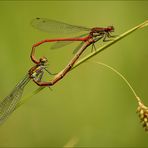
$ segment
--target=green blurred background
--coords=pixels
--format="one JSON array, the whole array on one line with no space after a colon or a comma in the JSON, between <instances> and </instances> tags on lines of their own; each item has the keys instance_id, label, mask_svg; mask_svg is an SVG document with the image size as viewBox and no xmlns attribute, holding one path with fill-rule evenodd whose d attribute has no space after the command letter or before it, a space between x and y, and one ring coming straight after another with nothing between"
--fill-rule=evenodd
<instances>
[{"instance_id":1,"label":"green blurred background","mask_svg":"<svg viewBox=\"0 0 148 148\"><path fill-rule=\"evenodd\" d=\"M142 127L136 114L137 103L133 95L123 80L110 70L102 66L90 62L86 62L67 74L65 78L52 87L53 91L47 88L36 95L14 112L4 124L0 128L0 147L35 147L48 146L54 147L61 146L84 146L111 147L148 146L147 139L147 134ZM0 1L0 49L1 53L0 60L0 79L1 99L5 97L12 89L19 80L26 74L28 70L33 64L30 59L31 46L35 43L46 38L64 37L57 33L53 35L35 30L30 24L31 20L37 17L43 17L58 20L72 24L85 26L89 27L114 25L115 29L115 35L118 35L139 24L148 19L148 1L55 1L12 1ZM144 102L148 105L148 94L147 90L148 84L148 70L147 66L148 62L148 27L137 31L118 42L93 58L88 61L100 61L112 66L122 73L130 82ZM67 46L62 49L54 50L49 50L52 44L49 43L39 48L37 53L38 57L45 55L49 60L49 69L53 72L61 71L72 57L72 50L78 43ZM26 87L23 96L26 96L33 91L38 88L32 81ZM84 55L91 52L88 48ZM75 35L68 35L65 37L70 37ZM99 47L99 41L96 46Z\"/></svg>"}]
</instances>

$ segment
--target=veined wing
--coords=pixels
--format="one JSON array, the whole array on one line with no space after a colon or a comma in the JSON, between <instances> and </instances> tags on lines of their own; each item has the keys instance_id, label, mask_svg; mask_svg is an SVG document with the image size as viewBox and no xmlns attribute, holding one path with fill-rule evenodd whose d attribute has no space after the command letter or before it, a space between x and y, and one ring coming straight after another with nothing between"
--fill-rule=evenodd
<instances>
[{"instance_id":1,"label":"veined wing","mask_svg":"<svg viewBox=\"0 0 148 148\"><path fill-rule=\"evenodd\" d=\"M68 45L74 42L72 41L57 41L57 42L53 44L50 48L51 49L55 49L63 47Z\"/></svg>"},{"instance_id":2,"label":"veined wing","mask_svg":"<svg viewBox=\"0 0 148 148\"><path fill-rule=\"evenodd\" d=\"M14 111L17 104L20 101L24 88L29 81L30 80L29 75L28 73L15 87L9 95L7 96L2 100L1 99L0 106L0 123L1 123Z\"/></svg>"},{"instance_id":3,"label":"veined wing","mask_svg":"<svg viewBox=\"0 0 148 148\"><path fill-rule=\"evenodd\" d=\"M63 22L58 21L45 18L35 18L37 19L33 19L31 23L32 26L37 29L45 32L52 33L74 33L82 31L90 31L91 29L86 27L80 26L71 25Z\"/></svg>"},{"instance_id":4,"label":"veined wing","mask_svg":"<svg viewBox=\"0 0 148 148\"><path fill-rule=\"evenodd\" d=\"M74 42L75 41L58 41L54 43L50 48L51 49L55 49L63 47L70 44ZM79 36L73 38L80 38L85 36L89 34L87 33L88 34L83 34Z\"/></svg>"},{"instance_id":5,"label":"veined wing","mask_svg":"<svg viewBox=\"0 0 148 148\"><path fill-rule=\"evenodd\" d=\"M76 54L78 50L82 47L85 42L82 42L74 49L73 54Z\"/></svg>"},{"instance_id":6,"label":"veined wing","mask_svg":"<svg viewBox=\"0 0 148 148\"><path fill-rule=\"evenodd\" d=\"M59 41L55 43L51 48L52 49L56 49L70 44L74 42L72 41ZM76 45L76 47L73 51L73 55L74 54L82 47L85 42L81 41L80 45L79 43L77 47ZM54 47L54 45L55 45L55 46Z\"/></svg>"}]
</instances>

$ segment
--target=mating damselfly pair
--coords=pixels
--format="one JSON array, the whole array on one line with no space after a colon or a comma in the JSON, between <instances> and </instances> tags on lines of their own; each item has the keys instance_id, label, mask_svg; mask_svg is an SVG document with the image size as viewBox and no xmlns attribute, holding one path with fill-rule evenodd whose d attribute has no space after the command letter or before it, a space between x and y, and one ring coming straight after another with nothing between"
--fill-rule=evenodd
<instances>
[{"instance_id":1,"label":"mating damselfly pair","mask_svg":"<svg viewBox=\"0 0 148 148\"><path fill-rule=\"evenodd\" d=\"M92 48L95 48L94 44L98 41L102 39L104 40L102 41L109 41L105 39L113 37L110 33L114 31L114 27L110 26L105 28L101 27L87 28L87 27L71 25L69 24L57 21L44 18L37 18L31 21L31 23L33 27L45 32L58 34L61 33L71 33L84 32L82 31L88 32L77 37L67 38L46 39L37 43L32 46L31 57L31 59L35 64L36 65L29 69L28 73L26 75L15 87L10 94L3 99L0 103L0 122L3 122L15 109L21 98L24 88L28 83L31 79L39 86L49 87L55 84L67 74L73 66L80 56L88 46L92 45ZM77 41L82 42L75 48L74 52L75 54L74 56L62 71L55 75L53 79L52 80L47 82L43 82L42 79L44 72L46 70L49 74L53 74L47 70L47 65L48 61L46 57L42 57L38 60L35 56L35 53L36 47L44 43L51 42L57 42L51 47L54 48L58 48L69 44L73 42L73 41Z\"/></svg>"}]
</instances>

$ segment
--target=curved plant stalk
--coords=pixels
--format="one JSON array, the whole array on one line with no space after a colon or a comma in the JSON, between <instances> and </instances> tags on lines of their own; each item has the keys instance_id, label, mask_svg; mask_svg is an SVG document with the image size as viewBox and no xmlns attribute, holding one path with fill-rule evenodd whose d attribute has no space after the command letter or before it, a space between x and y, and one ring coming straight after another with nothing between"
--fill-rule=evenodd
<instances>
[{"instance_id":1,"label":"curved plant stalk","mask_svg":"<svg viewBox=\"0 0 148 148\"><path fill-rule=\"evenodd\" d=\"M92 62L100 65L101 65L108 68L114 72L120 77L121 77L128 86L129 87L131 91L134 95L136 99L136 100L138 103L137 113L139 114L139 117L141 121L143 126L145 129L145 131L148 131L148 107L143 104L140 98L137 94L134 89L129 82L122 74L112 67L104 63L100 62Z\"/></svg>"},{"instance_id":2,"label":"curved plant stalk","mask_svg":"<svg viewBox=\"0 0 148 148\"><path fill-rule=\"evenodd\" d=\"M122 74L112 67L104 63L100 62L92 62L100 65L101 65L105 67L106 67L114 72L120 77L123 79L130 89L134 95L137 101L137 102L141 102L140 96L139 98L135 91L131 85L128 81Z\"/></svg>"},{"instance_id":3,"label":"curved plant stalk","mask_svg":"<svg viewBox=\"0 0 148 148\"><path fill-rule=\"evenodd\" d=\"M109 42L99 48L95 51L89 54L77 62L70 71L71 71L83 63L99 53L103 51L112 45L125 37L130 34L137 30L142 28L148 26L148 20L136 26L120 35L115 38ZM17 108L21 106L23 104L28 100L29 100L29 98L35 95L45 88L46 87L41 87L43 88L39 88L31 93L29 96L25 97L24 98L22 101L20 101L19 105L15 108Z\"/></svg>"}]
</instances>

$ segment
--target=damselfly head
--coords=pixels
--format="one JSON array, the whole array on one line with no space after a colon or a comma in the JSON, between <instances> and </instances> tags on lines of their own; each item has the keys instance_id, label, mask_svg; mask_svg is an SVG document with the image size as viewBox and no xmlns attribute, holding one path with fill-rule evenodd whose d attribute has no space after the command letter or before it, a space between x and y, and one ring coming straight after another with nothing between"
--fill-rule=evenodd
<instances>
[{"instance_id":1,"label":"damselfly head","mask_svg":"<svg viewBox=\"0 0 148 148\"><path fill-rule=\"evenodd\" d=\"M48 59L45 57L41 57L40 59L40 63L43 64L48 63Z\"/></svg>"},{"instance_id":2,"label":"damselfly head","mask_svg":"<svg viewBox=\"0 0 148 148\"><path fill-rule=\"evenodd\" d=\"M114 32L115 28L114 30L114 26L108 26L106 30L109 32Z\"/></svg>"}]
</instances>

